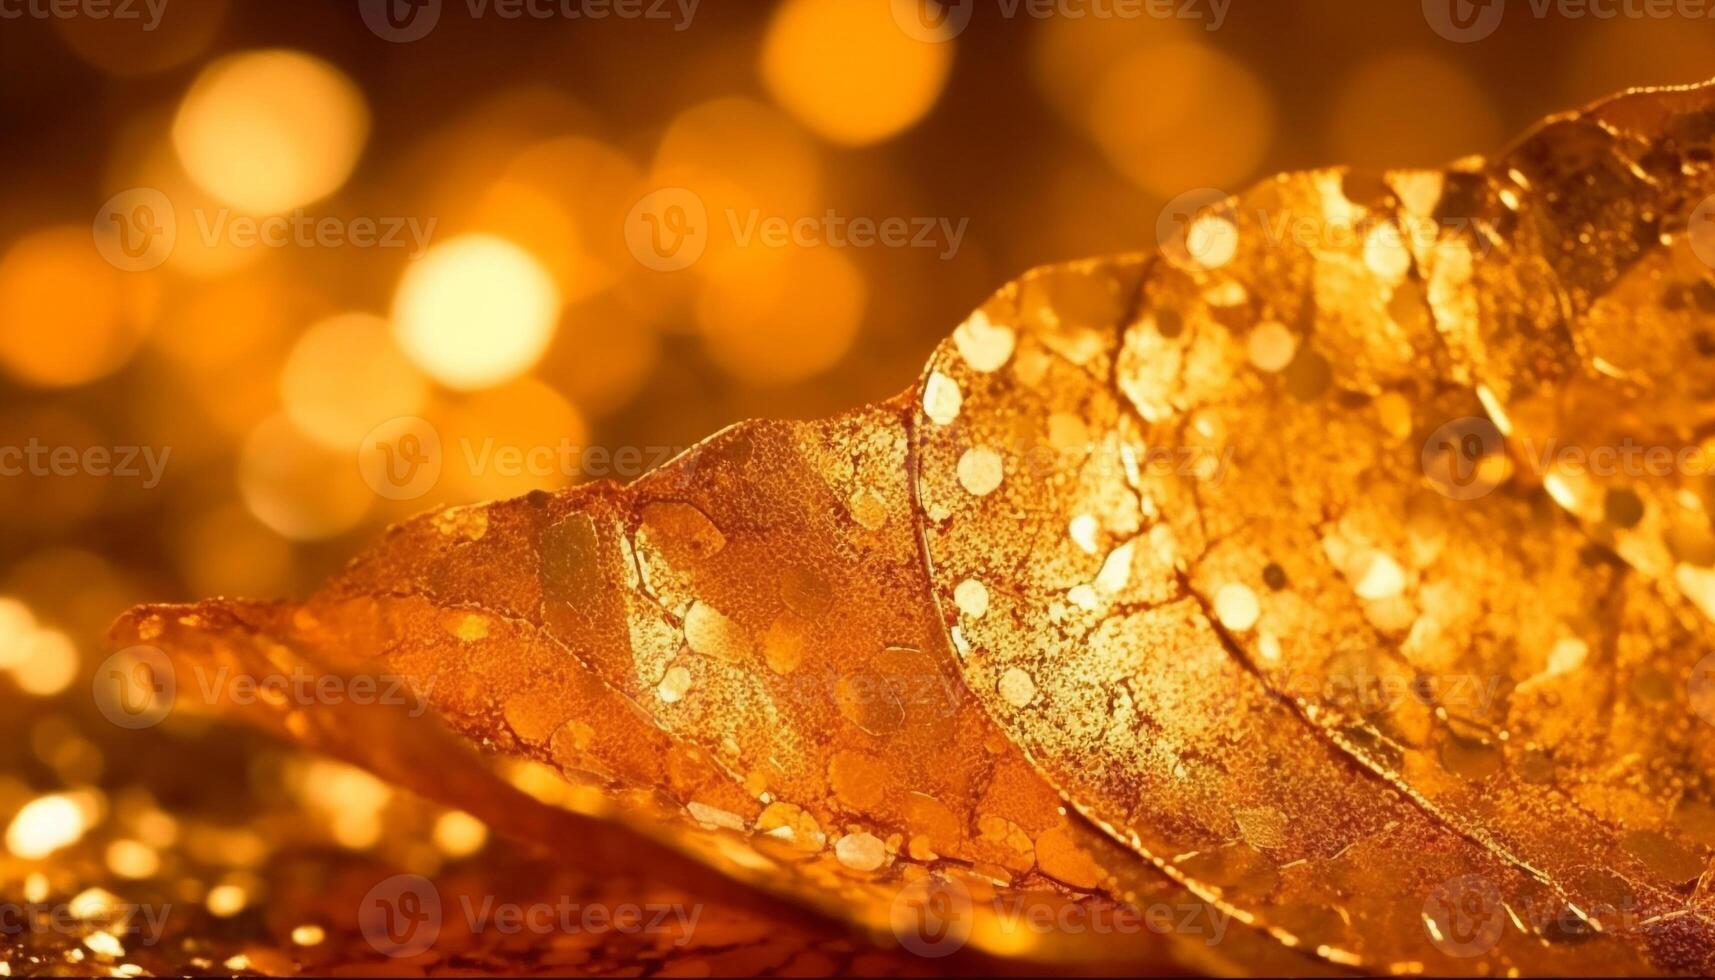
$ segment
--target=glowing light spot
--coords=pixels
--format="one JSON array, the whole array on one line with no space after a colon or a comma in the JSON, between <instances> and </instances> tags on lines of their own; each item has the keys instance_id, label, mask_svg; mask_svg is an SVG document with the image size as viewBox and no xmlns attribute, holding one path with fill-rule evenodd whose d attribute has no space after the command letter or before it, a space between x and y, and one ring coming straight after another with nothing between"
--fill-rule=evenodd
<instances>
[{"instance_id":1,"label":"glowing light spot","mask_svg":"<svg viewBox=\"0 0 1715 980\"><path fill-rule=\"evenodd\" d=\"M1365 264L1378 276L1386 280L1399 280L1410 270L1412 261L1401 231L1398 226L1391 223L1379 223L1370 229L1365 239L1363 248Z\"/></svg>"},{"instance_id":2,"label":"glowing light spot","mask_svg":"<svg viewBox=\"0 0 1715 980\"><path fill-rule=\"evenodd\" d=\"M458 858L467 857L480 851L488 840L488 828L481 820L463 811L448 811L437 818L433 831L433 839L438 849L449 857Z\"/></svg>"},{"instance_id":3,"label":"glowing light spot","mask_svg":"<svg viewBox=\"0 0 1715 980\"><path fill-rule=\"evenodd\" d=\"M394 344L386 320L365 314L344 314L313 325L298 339L287 359L281 377L281 394L285 412L301 432L334 449L355 449L371 429L390 418L418 415L429 394L426 382Z\"/></svg>"},{"instance_id":4,"label":"glowing light spot","mask_svg":"<svg viewBox=\"0 0 1715 980\"><path fill-rule=\"evenodd\" d=\"M1259 634L1257 641L1257 651L1262 662L1271 664L1278 663L1282 654L1279 638L1273 633L1264 632Z\"/></svg>"},{"instance_id":5,"label":"glowing light spot","mask_svg":"<svg viewBox=\"0 0 1715 980\"><path fill-rule=\"evenodd\" d=\"M1003 674L997 685L997 691L1004 700L1015 708L1025 708L1035 698L1037 691L1036 683L1030 674L1016 667L1009 667Z\"/></svg>"},{"instance_id":6,"label":"glowing light spot","mask_svg":"<svg viewBox=\"0 0 1715 980\"><path fill-rule=\"evenodd\" d=\"M1249 336L1247 346L1249 361L1259 370L1271 373L1282 371L1292 362L1298 347L1297 337L1282 324L1276 321L1267 321L1258 325Z\"/></svg>"},{"instance_id":7,"label":"glowing light spot","mask_svg":"<svg viewBox=\"0 0 1715 980\"><path fill-rule=\"evenodd\" d=\"M938 425L949 425L957 418L962 406L962 394L957 382L938 371L931 373L924 386L923 403L925 414Z\"/></svg>"},{"instance_id":8,"label":"glowing light spot","mask_svg":"<svg viewBox=\"0 0 1715 980\"><path fill-rule=\"evenodd\" d=\"M835 843L835 855L841 864L854 870L867 872L880 868L887 860L886 846L879 838L867 833L847 834Z\"/></svg>"},{"instance_id":9,"label":"glowing light spot","mask_svg":"<svg viewBox=\"0 0 1715 980\"><path fill-rule=\"evenodd\" d=\"M657 687L657 694L663 702L670 704L679 702L689 690L692 680L689 670L683 666L676 666L669 669Z\"/></svg>"},{"instance_id":10,"label":"glowing light spot","mask_svg":"<svg viewBox=\"0 0 1715 980\"><path fill-rule=\"evenodd\" d=\"M1197 217L1186 231L1185 249L1199 264L1208 269L1218 269L1229 263L1236 255L1239 242L1238 230L1232 222L1220 215L1204 214Z\"/></svg>"},{"instance_id":11,"label":"glowing light spot","mask_svg":"<svg viewBox=\"0 0 1715 980\"><path fill-rule=\"evenodd\" d=\"M73 917L85 921L93 921L111 917L121 909L122 903L118 896L101 887L90 887L73 896L67 904L67 909ZM43 893L40 900L45 900L47 894Z\"/></svg>"},{"instance_id":12,"label":"glowing light spot","mask_svg":"<svg viewBox=\"0 0 1715 980\"><path fill-rule=\"evenodd\" d=\"M468 614L460 617L452 633L464 643L473 643L487 638L489 634L489 622L486 617L476 614Z\"/></svg>"},{"instance_id":13,"label":"glowing light spot","mask_svg":"<svg viewBox=\"0 0 1715 980\"><path fill-rule=\"evenodd\" d=\"M83 943L90 950L100 957L117 958L125 955L125 948L118 938L111 933L103 930L99 930L84 938Z\"/></svg>"},{"instance_id":14,"label":"glowing light spot","mask_svg":"<svg viewBox=\"0 0 1715 980\"><path fill-rule=\"evenodd\" d=\"M1402 568L1391 556L1378 551L1370 554L1361 566L1361 572L1354 587L1360 597L1370 600L1388 599L1400 595L1406 588L1406 577Z\"/></svg>"},{"instance_id":15,"label":"glowing light spot","mask_svg":"<svg viewBox=\"0 0 1715 980\"><path fill-rule=\"evenodd\" d=\"M1094 587L1088 584L1080 584L1068 590L1067 599L1084 611L1095 611L1099 605L1099 600Z\"/></svg>"},{"instance_id":16,"label":"glowing light spot","mask_svg":"<svg viewBox=\"0 0 1715 980\"><path fill-rule=\"evenodd\" d=\"M850 145L868 144L890 137L921 119L936 102L946 82L952 61L952 44L914 39L898 26L888 3L871 0L788 0L777 9L764 40L761 62L763 78L775 100L809 127L832 141Z\"/></svg>"},{"instance_id":17,"label":"glowing light spot","mask_svg":"<svg viewBox=\"0 0 1715 980\"><path fill-rule=\"evenodd\" d=\"M983 447L973 447L962 454L956 465L957 478L965 490L978 497L985 496L999 487L1004 477L1004 468L1001 456L993 450Z\"/></svg>"},{"instance_id":18,"label":"glowing light spot","mask_svg":"<svg viewBox=\"0 0 1715 980\"><path fill-rule=\"evenodd\" d=\"M993 324L985 313L979 310L958 326L953 333L954 344L961 356L973 370L988 373L998 370L1011 356L1016 344L1016 334L1010 327Z\"/></svg>"},{"instance_id":19,"label":"glowing light spot","mask_svg":"<svg viewBox=\"0 0 1715 980\"><path fill-rule=\"evenodd\" d=\"M720 827L741 832L747 829L743 818L728 810L693 800L685 807L692 817L702 824L713 827Z\"/></svg>"},{"instance_id":20,"label":"glowing light spot","mask_svg":"<svg viewBox=\"0 0 1715 980\"><path fill-rule=\"evenodd\" d=\"M1095 554L1098 549L1099 523L1093 515L1081 514L1072 518L1069 524L1069 537L1085 554Z\"/></svg>"},{"instance_id":21,"label":"glowing light spot","mask_svg":"<svg viewBox=\"0 0 1715 980\"><path fill-rule=\"evenodd\" d=\"M1132 541L1113 549L1104 561L1093 584L1097 589L1106 594L1113 595L1123 590L1130 580L1134 547Z\"/></svg>"},{"instance_id":22,"label":"glowing light spot","mask_svg":"<svg viewBox=\"0 0 1715 980\"><path fill-rule=\"evenodd\" d=\"M1562 637L1552 648L1548 659L1547 672L1550 677L1570 673L1583 665L1588 654L1588 646L1586 642L1574 637Z\"/></svg>"},{"instance_id":23,"label":"glowing light spot","mask_svg":"<svg viewBox=\"0 0 1715 980\"><path fill-rule=\"evenodd\" d=\"M22 601L9 597L0 597L0 669L9 669L22 661L27 651L26 643L36 630L36 620L30 609Z\"/></svg>"},{"instance_id":24,"label":"glowing light spot","mask_svg":"<svg viewBox=\"0 0 1715 980\"><path fill-rule=\"evenodd\" d=\"M326 935L324 928L315 924L302 924L293 928L291 932L291 940L296 946L311 947L319 945L325 941Z\"/></svg>"},{"instance_id":25,"label":"glowing light spot","mask_svg":"<svg viewBox=\"0 0 1715 980\"><path fill-rule=\"evenodd\" d=\"M69 794L54 794L36 798L25 805L16 815L6 831L5 842L7 850L15 856L26 859L39 859L80 840L91 825L84 810Z\"/></svg>"},{"instance_id":26,"label":"glowing light spot","mask_svg":"<svg viewBox=\"0 0 1715 980\"><path fill-rule=\"evenodd\" d=\"M230 918L242 912L249 901L248 892L238 885L229 883L216 886L209 891L205 900L206 909L217 918Z\"/></svg>"},{"instance_id":27,"label":"glowing light spot","mask_svg":"<svg viewBox=\"0 0 1715 980\"><path fill-rule=\"evenodd\" d=\"M527 253L504 239L486 235L469 235L436 246L408 269L396 293L393 311L395 335L406 355L433 378L454 388L475 389L495 386L531 369L539 361L551 341L560 310L560 297L550 275Z\"/></svg>"},{"instance_id":28,"label":"glowing light spot","mask_svg":"<svg viewBox=\"0 0 1715 980\"><path fill-rule=\"evenodd\" d=\"M26 640L24 658L12 668L14 680L25 693L40 697L51 697L65 691L76 678L79 660L76 646L66 634L57 630L38 630Z\"/></svg>"},{"instance_id":29,"label":"glowing light spot","mask_svg":"<svg viewBox=\"0 0 1715 980\"><path fill-rule=\"evenodd\" d=\"M982 618L988 610L990 598L986 585L974 579L966 579L955 586L954 597L955 603L964 614L973 618Z\"/></svg>"},{"instance_id":30,"label":"glowing light spot","mask_svg":"<svg viewBox=\"0 0 1715 980\"><path fill-rule=\"evenodd\" d=\"M0 369L25 383L47 387L77 386L110 374L127 362L136 350L154 313L154 295L139 282L122 280L126 274L105 262L91 245L90 228L62 226L41 230L18 241L0 257Z\"/></svg>"},{"instance_id":31,"label":"glowing light spot","mask_svg":"<svg viewBox=\"0 0 1715 980\"><path fill-rule=\"evenodd\" d=\"M1222 586L1216 595L1215 604L1216 616L1225 628L1237 632L1248 630L1254 626L1260 615L1260 606L1255 593L1243 583L1234 582Z\"/></svg>"},{"instance_id":32,"label":"glowing light spot","mask_svg":"<svg viewBox=\"0 0 1715 980\"><path fill-rule=\"evenodd\" d=\"M173 124L173 142L183 167L198 185L230 204L255 212L282 212L326 197L346 181L357 161L369 130L369 114L357 86L345 75L319 59L292 51L272 50L233 55L217 61L203 71L184 98Z\"/></svg>"},{"instance_id":33,"label":"glowing light spot","mask_svg":"<svg viewBox=\"0 0 1715 980\"><path fill-rule=\"evenodd\" d=\"M757 830L772 837L790 842L808 853L819 852L826 843L826 835L813 816L794 804L778 801L768 805L758 817L756 825Z\"/></svg>"},{"instance_id":34,"label":"glowing light spot","mask_svg":"<svg viewBox=\"0 0 1715 980\"><path fill-rule=\"evenodd\" d=\"M105 861L109 869L118 876L136 880L146 879L154 875L160 868L159 854L154 848L140 841L128 839L120 839L109 843L105 853Z\"/></svg>"}]
</instances>

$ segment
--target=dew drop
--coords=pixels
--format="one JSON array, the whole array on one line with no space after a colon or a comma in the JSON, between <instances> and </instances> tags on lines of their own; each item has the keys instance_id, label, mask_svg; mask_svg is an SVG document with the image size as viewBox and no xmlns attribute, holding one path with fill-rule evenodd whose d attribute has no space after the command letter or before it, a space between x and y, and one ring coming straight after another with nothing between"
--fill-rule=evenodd
<instances>
[{"instance_id":1,"label":"dew drop","mask_svg":"<svg viewBox=\"0 0 1715 980\"><path fill-rule=\"evenodd\" d=\"M1002 367L1012 355L1016 340L1014 331L1009 327L993 324L984 311L978 310L954 331L953 338L955 345L961 356L972 369L984 373L990 373Z\"/></svg>"},{"instance_id":2,"label":"dew drop","mask_svg":"<svg viewBox=\"0 0 1715 980\"><path fill-rule=\"evenodd\" d=\"M1108 555L1095 579L1094 586L1103 593L1113 595L1123 590L1130 580L1134 547L1131 541L1116 548Z\"/></svg>"},{"instance_id":3,"label":"dew drop","mask_svg":"<svg viewBox=\"0 0 1715 980\"><path fill-rule=\"evenodd\" d=\"M1411 258L1405 246L1400 229L1392 223L1379 223L1370 229L1363 246L1365 264L1379 277L1391 281L1401 279L1411 268Z\"/></svg>"},{"instance_id":4,"label":"dew drop","mask_svg":"<svg viewBox=\"0 0 1715 980\"><path fill-rule=\"evenodd\" d=\"M1095 517L1087 514L1081 514L1072 518L1069 524L1069 533L1072 541L1087 554L1095 554L1098 549L1098 541L1099 525Z\"/></svg>"},{"instance_id":5,"label":"dew drop","mask_svg":"<svg viewBox=\"0 0 1715 980\"><path fill-rule=\"evenodd\" d=\"M1003 699L1016 708L1024 708L1035 698L1037 691L1035 681L1028 672L1016 667L1010 667L1004 672L997 685L998 692Z\"/></svg>"},{"instance_id":6,"label":"dew drop","mask_svg":"<svg viewBox=\"0 0 1715 980\"><path fill-rule=\"evenodd\" d=\"M1003 463L999 454L985 447L975 447L966 451L957 462L957 476L961 486L970 493L979 497L987 495L999 487L1003 478Z\"/></svg>"},{"instance_id":7,"label":"dew drop","mask_svg":"<svg viewBox=\"0 0 1715 980\"><path fill-rule=\"evenodd\" d=\"M1239 241L1238 229L1228 220L1220 215L1206 214L1197 218L1188 229L1186 235L1186 248L1199 264L1208 269L1217 269L1225 265L1235 257Z\"/></svg>"},{"instance_id":8,"label":"dew drop","mask_svg":"<svg viewBox=\"0 0 1715 980\"><path fill-rule=\"evenodd\" d=\"M973 618L983 618L989 607L989 594L987 588L981 582L974 579L966 579L955 586L954 597L955 603L964 614Z\"/></svg>"},{"instance_id":9,"label":"dew drop","mask_svg":"<svg viewBox=\"0 0 1715 980\"><path fill-rule=\"evenodd\" d=\"M1288 328L1276 321L1267 321L1258 325L1250 334L1247 345L1248 356L1251 364L1259 370L1270 373L1280 372L1290 365L1297 351L1298 342L1296 337Z\"/></svg>"},{"instance_id":10,"label":"dew drop","mask_svg":"<svg viewBox=\"0 0 1715 980\"><path fill-rule=\"evenodd\" d=\"M943 426L951 424L958 416L962 406L962 394L957 382L941 372L937 371L931 373L924 385L923 398L923 407L926 415L935 423Z\"/></svg>"},{"instance_id":11,"label":"dew drop","mask_svg":"<svg viewBox=\"0 0 1715 980\"><path fill-rule=\"evenodd\" d=\"M1255 594L1246 584L1234 582L1222 586L1215 596L1215 611L1218 619L1226 629L1238 632L1249 630L1255 625L1260 615L1260 606Z\"/></svg>"},{"instance_id":12,"label":"dew drop","mask_svg":"<svg viewBox=\"0 0 1715 980\"><path fill-rule=\"evenodd\" d=\"M657 694L663 702L670 704L677 703L684 697L692 683L692 678L688 669L683 666L675 666L668 670L657 687Z\"/></svg>"},{"instance_id":13,"label":"dew drop","mask_svg":"<svg viewBox=\"0 0 1715 980\"><path fill-rule=\"evenodd\" d=\"M840 863L849 868L859 871L872 871L878 869L885 863L887 855L885 844L878 838L873 835L862 832L841 837L835 846L835 854Z\"/></svg>"},{"instance_id":14,"label":"dew drop","mask_svg":"<svg viewBox=\"0 0 1715 980\"><path fill-rule=\"evenodd\" d=\"M768 805L757 818L756 829L765 835L789 842L800 849L811 853L818 852L825 846L826 836L813 816L797 805L780 801Z\"/></svg>"},{"instance_id":15,"label":"dew drop","mask_svg":"<svg viewBox=\"0 0 1715 980\"><path fill-rule=\"evenodd\" d=\"M1359 596L1368 600L1379 600L1391 598L1402 594L1406 585L1405 572L1390 555L1377 551L1371 553L1361 566L1361 571L1354 588Z\"/></svg>"}]
</instances>

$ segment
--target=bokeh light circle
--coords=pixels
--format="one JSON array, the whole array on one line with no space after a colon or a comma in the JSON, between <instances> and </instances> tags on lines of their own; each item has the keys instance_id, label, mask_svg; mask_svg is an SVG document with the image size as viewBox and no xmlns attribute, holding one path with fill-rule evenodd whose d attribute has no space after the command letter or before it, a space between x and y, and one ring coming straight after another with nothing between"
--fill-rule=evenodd
<instances>
[{"instance_id":1,"label":"bokeh light circle","mask_svg":"<svg viewBox=\"0 0 1715 980\"><path fill-rule=\"evenodd\" d=\"M393 311L395 336L408 357L435 380L457 389L480 389L500 384L533 368L551 342L560 308L560 296L551 275L529 253L500 237L480 234L464 236L438 245L409 267L396 293Z\"/></svg>"},{"instance_id":2,"label":"bokeh light circle","mask_svg":"<svg viewBox=\"0 0 1715 980\"><path fill-rule=\"evenodd\" d=\"M184 170L200 186L231 205L257 213L279 213L319 200L339 188L351 174L367 137L371 119L360 91L347 76L323 60L289 50L267 50L230 55L206 67L185 96L172 126L173 141Z\"/></svg>"}]
</instances>

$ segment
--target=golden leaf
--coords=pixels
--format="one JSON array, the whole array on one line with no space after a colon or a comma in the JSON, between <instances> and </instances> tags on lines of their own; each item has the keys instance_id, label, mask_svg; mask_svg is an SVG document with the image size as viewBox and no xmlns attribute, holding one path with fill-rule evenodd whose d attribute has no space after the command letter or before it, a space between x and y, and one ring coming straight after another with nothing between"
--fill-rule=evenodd
<instances>
[{"instance_id":1,"label":"golden leaf","mask_svg":"<svg viewBox=\"0 0 1715 980\"><path fill-rule=\"evenodd\" d=\"M618 821L655 841L650 860L697 888L702 867L906 944L928 898L969 900L958 937L991 954L1211 970L1624 973L1707 971L1715 945L1715 683L1709 683L1715 552L1705 472L1575 468L1566 447L1701 450L1715 346L1699 324L1715 304L1697 222L1715 182L1715 88L1635 92L1546 124L1492 161L1373 176L1338 169L1281 176L1202 210L1162 252L1042 269L1006 286L941 344L912 392L822 423L744 423L624 489L604 484L426 515L394 529L306 603L140 608L119 624L117 639L166 649L178 665L400 678L432 704L431 720L297 702L218 704L558 848L589 841L611 856ZM1130 931L1023 928L1004 911L1022 900L1063 911L1170 906L1204 915L1208 928ZM564 776L558 817L518 800L492 772L523 761ZM485 762L460 754L432 720L484 751Z\"/></svg>"}]
</instances>

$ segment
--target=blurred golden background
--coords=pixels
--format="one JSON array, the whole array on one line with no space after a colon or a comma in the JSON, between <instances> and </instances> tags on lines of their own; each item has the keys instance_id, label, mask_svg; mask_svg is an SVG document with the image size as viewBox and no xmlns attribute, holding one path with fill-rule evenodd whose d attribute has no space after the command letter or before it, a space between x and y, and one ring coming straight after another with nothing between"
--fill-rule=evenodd
<instances>
[{"instance_id":1,"label":"blurred golden background","mask_svg":"<svg viewBox=\"0 0 1715 980\"><path fill-rule=\"evenodd\" d=\"M108 622L133 602L303 593L386 523L428 507L635 475L741 417L823 415L902 391L936 341L995 287L1033 265L1153 245L1163 204L1198 187L1233 190L1274 171L1330 164L1426 166L1493 149L1543 115L1633 85L1698 81L1715 73L1715 19L1612 16L1620 0L1536 15L1518 0L1492 34L1464 43L1441 36L1431 2L970 1L968 24L928 22L905 0L727 2L448 0L442 3L0 0L0 138L7 149L0 218L0 714L10 715L0 810L15 855L42 852L30 828L66 826L30 801L53 788L117 787L138 777L90 721L88 690ZM361 849L380 835L360 814L387 790L350 775L286 783L340 802L331 839ZM154 803L133 801L131 844L106 854L111 870L152 872ZM54 807L105 813L86 798L46 797ZM475 830L443 828L461 851Z\"/></svg>"}]
</instances>

